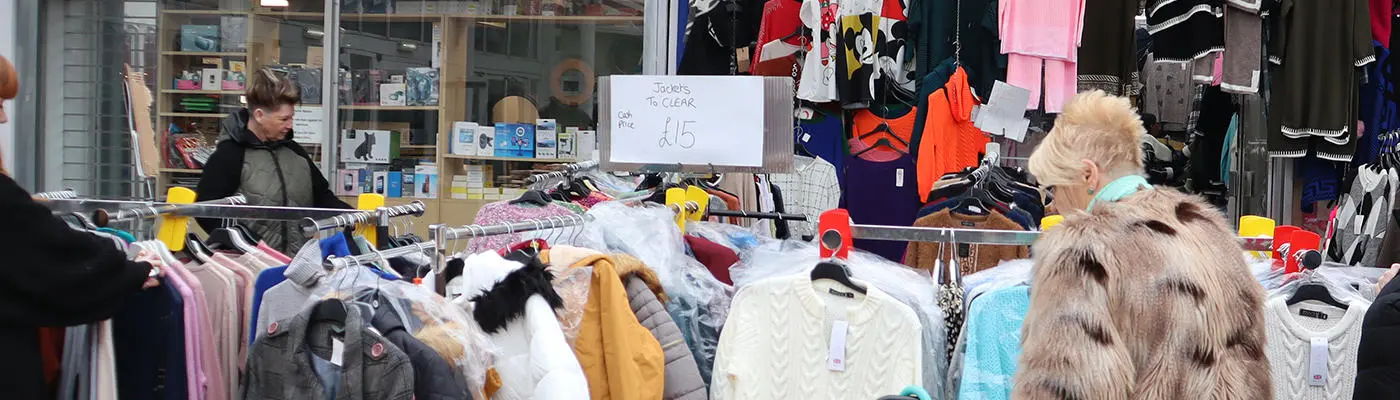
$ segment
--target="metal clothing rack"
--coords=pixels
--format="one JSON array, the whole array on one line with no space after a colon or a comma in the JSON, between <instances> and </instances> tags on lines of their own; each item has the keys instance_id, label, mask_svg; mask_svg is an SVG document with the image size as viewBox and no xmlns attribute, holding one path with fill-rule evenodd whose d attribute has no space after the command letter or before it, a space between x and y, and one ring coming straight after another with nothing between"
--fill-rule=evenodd
<instances>
[{"instance_id":1,"label":"metal clothing rack","mask_svg":"<svg viewBox=\"0 0 1400 400\"><path fill-rule=\"evenodd\" d=\"M808 217L803 214L780 213L770 212L762 212L719 210L710 210L706 212L706 216L723 217L751 218L756 219L778 220L791 221L808 221Z\"/></svg>"},{"instance_id":2,"label":"metal clothing rack","mask_svg":"<svg viewBox=\"0 0 1400 400\"><path fill-rule=\"evenodd\" d=\"M437 243L433 241L429 241L383 250L379 250L366 254L342 257L330 256L325 260L326 264L338 269L360 265L365 265L377 261L387 263L388 259L413 254L422 254L427 255L435 253L438 247Z\"/></svg>"},{"instance_id":3,"label":"metal clothing rack","mask_svg":"<svg viewBox=\"0 0 1400 400\"><path fill-rule=\"evenodd\" d=\"M532 175L527 178L527 184L533 184L538 183L548 179L566 178L577 172L598 168L598 161L588 160L576 163L564 164L561 170Z\"/></svg>"},{"instance_id":4,"label":"metal clothing rack","mask_svg":"<svg viewBox=\"0 0 1400 400\"><path fill-rule=\"evenodd\" d=\"M58 199L65 200L78 198L76 192L70 189L56 191L35 193L31 196L34 198L48 200L54 200Z\"/></svg>"},{"instance_id":5,"label":"metal clothing rack","mask_svg":"<svg viewBox=\"0 0 1400 400\"><path fill-rule=\"evenodd\" d=\"M153 218L162 215L171 214L188 217L195 217L191 213L203 206L214 205L241 205L246 203L246 197L242 195L235 195L223 198L188 204L153 203L144 207L139 207L122 209L112 213L105 209L95 210L92 219L98 226L107 226L111 223Z\"/></svg>"},{"instance_id":6,"label":"metal clothing rack","mask_svg":"<svg viewBox=\"0 0 1400 400\"><path fill-rule=\"evenodd\" d=\"M324 218L304 217L302 225L302 230L305 235L310 236L322 231L343 228L368 223L376 223L382 227L386 227L390 219L407 215L422 216L426 209L424 202L415 200L411 203L397 206L381 207L373 210L353 211Z\"/></svg>"},{"instance_id":7,"label":"metal clothing rack","mask_svg":"<svg viewBox=\"0 0 1400 400\"><path fill-rule=\"evenodd\" d=\"M1024 231L946 228L932 228L851 224L852 238L892 241L996 245L1031 245L1040 237L1041 231ZM1245 251L1272 251L1272 238L1252 238L1241 237L1240 240Z\"/></svg>"}]
</instances>

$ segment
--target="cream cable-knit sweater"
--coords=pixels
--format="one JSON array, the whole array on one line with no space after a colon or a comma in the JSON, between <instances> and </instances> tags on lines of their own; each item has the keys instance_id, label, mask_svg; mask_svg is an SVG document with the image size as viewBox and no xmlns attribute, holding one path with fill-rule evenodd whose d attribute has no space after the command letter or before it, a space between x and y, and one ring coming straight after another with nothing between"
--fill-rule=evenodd
<instances>
[{"instance_id":1,"label":"cream cable-knit sweater","mask_svg":"<svg viewBox=\"0 0 1400 400\"><path fill-rule=\"evenodd\" d=\"M856 281L867 288L868 295L855 294L854 298L831 294L830 289L850 293L843 285L824 280L814 282L805 276L764 279L743 288L734 298L731 313L719 340L710 396L715 400L767 400L783 398L810 399L872 399L898 393L907 386L921 384L921 332L919 319L912 310L868 283ZM833 322L839 319L848 322L844 371L833 371L828 368L828 355Z\"/></svg>"},{"instance_id":2,"label":"cream cable-knit sweater","mask_svg":"<svg viewBox=\"0 0 1400 400\"><path fill-rule=\"evenodd\" d=\"M1291 306L1286 305L1286 297L1273 297L1266 302L1267 350L1276 400L1352 400L1357 369L1357 351L1361 335L1363 318L1371 303L1357 299L1351 301L1345 311L1313 301L1304 301ZM1309 386L1308 381L1312 337L1326 338L1328 342L1328 366L1325 386ZM1301 309L1327 314L1327 320L1298 315Z\"/></svg>"}]
</instances>

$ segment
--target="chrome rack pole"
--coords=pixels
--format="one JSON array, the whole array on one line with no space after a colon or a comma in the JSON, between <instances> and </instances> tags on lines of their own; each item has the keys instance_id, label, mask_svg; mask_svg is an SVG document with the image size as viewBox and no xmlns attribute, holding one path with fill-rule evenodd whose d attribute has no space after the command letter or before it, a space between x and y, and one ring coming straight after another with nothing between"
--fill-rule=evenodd
<instances>
[{"instance_id":1,"label":"chrome rack pole","mask_svg":"<svg viewBox=\"0 0 1400 400\"><path fill-rule=\"evenodd\" d=\"M78 198L76 192L71 189L65 189L63 190L37 193L32 195L31 198L50 200L69 200Z\"/></svg>"},{"instance_id":2,"label":"chrome rack pole","mask_svg":"<svg viewBox=\"0 0 1400 400\"><path fill-rule=\"evenodd\" d=\"M304 235L311 236L321 231L346 227L364 223L378 222L381 218L381 210L386 210L389 219L409 215L422 216L426 209L424 202L415 200L411 203L399 206L383 207L373 210L356 211L327 218L316 219L308 217L303 220L302 229Z\"/></svg>"},{"instance_id":3,"label":"chrome rack pole","mask_svg":"<svg viewBox=\"0 0 1400 400\"><path fill-rule=\"evenodd\" d=\"M950 243L955 242L961 244L1014 245L1032 245L1042 232L1036 231L987 230L981 229L905 227L897 226L868 225L853 224L851 227L853 238L893 241ZM1239 239L1245 251L1272 251L1272 238L1247 238L1243 237Z\"/></svg>"},{"instance_id":4,"label":"chrome rack pole","mask_svg":"<svg viewBox=\"0 0 1400 400\"><path fill-rule=\"evenodd\" d=\"M453 241L481 237L567 227L582 225L593 218L585 214L576 214L572 215L548 217L540 219L530 219L509 223L482 225L467 225L454 228L439 224L432 225L429 231L430 241L438 244L438 249L433 261L433 270L440 276L444 270L447 259L452 255L448 253L446 243ZM445 279L437 279L434 290L440 295L445 294Z\"/></svg>"},{"instance_id":5,"label":"chrome rack pole","mask_svg":"<svg viewBox=\"0 0 1400 400\"><path fill-rule=\"evenodd\" d=\"M95 210L92 219L99 226L107 226L113 222L119 222L156 217L161 215L172 214L195 217L187 213L200 206L215 205L241 205L246 203L246 197L242 195L234 195L229 197L188 204L152 203L148 206L119 210L115 213L110 213L103 209Z\"/></svg>"},{"instance_id":6,"label":"chrome rack pole","mask_svg":"<svg viewBox=\"0 0 1400 400\"><path fill-rule=\"evenodd\" d=\"M706 212L706 216L727 217L748 218L774 220L797 221L808 221L807 215L801 214L779 213L767 212L733 211L725 210L711 210Z\"/></svg>"},{"instance_id":7,"label":"chrome rack pole","mask_svg":"<svg viewBox=\"0 0 1400 400\"><path fill-rule=\"evenodd\" d=\"M342 257L328 256L324 263L337 269L360 265L365 265L375 261L387 262L388 259L406 255L419 253L428 254L435 253L438 246L436 242L423 242L415 244L355 256L348 256Z\"/></svg>"}]
</instances>

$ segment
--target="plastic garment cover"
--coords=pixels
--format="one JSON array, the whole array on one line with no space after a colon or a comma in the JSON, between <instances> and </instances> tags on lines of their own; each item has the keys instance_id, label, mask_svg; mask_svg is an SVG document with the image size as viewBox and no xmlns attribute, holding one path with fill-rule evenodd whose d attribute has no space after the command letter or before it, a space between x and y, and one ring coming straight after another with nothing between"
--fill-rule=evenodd
<instances>
[{"instance_id":1,"label":"plastic garment cover","mask_svg":"<svg viewBox=\"0 0 1400 400\"><path fill-rule=\"evenodd\" d=\"M1276 289L1283 284L1283 268L1274 268L1274 262L1271 258L1261 260L1250 260L1248 263L1250 270L1256 280L1263 286L1266 291L1270 291Z\"/></svg>"},{"instance_id":2,"label":"plastic garment cover","mask_svg":"<svg viewBox=\"0 0 1400 400\"><path fill-rule=\"evenodd\" d=\"M614 201L602 203L591 208L587 214L591 219L585 227L584 239L576 245L608 253L624 253L634 256L653 269L671 298L666 307L685 337L696 359L705 382L709 383L720 331L727 317L734 289L717 280L703 265L687 254L678 226L674 223L672 210L661 205L649 204L633 207Z\"/></svg>"},{"instance_id":3,"label":"plastic garment cover","mask_svg":"<svg viewBox=\"0 0 1400 400\"><path fill-rule=\"evenodd\" d=\"M962 381L957 391L959 400L1007 400L1011 399L1012 381L1020 352L1022 325L1030 306L1029 286L1012 286L988 291L974 300L968 310L966 326L963 334L966 338L963 345L965 352L961 371Z\"/></svg>"},{"instance_id":4,"label":"plastic garment cover","mask_svg":"<svg viewBox=\"0 0 1400 400\"><path fill-rule=\"evenodd\" d=\"M854 278L874 284L881 290L911 307L919 317L922 327L924 388L933 393L943 393L947 367L947 333L944 327L944 314L937 304L938 287L933 280L917 271L870 253L861 251L852 251L846 263ZM740 262L730 269L732 279L739 291L745 286L766 278L782 276L807 275L819 261L819 250L814 244L790 240L786 241L771 241L742 253Z\"/></svg>"},{"instance_id":5,"label":"plastic garment cover","mask_svg":"<svg viewBox=\"0 0 1400 400\"><path fill-rule=\"evenodd\" d=\"M973 299L985 293L1008 287L1029 284L1033 262L1029 259L1003 261L995 267L980 271L963 277L965 294L964 299L964 308L969 308Z\"/></svg>"},{"instance_id":6,"label":"plastic garment cover","mask_svg":"<svg viewBox=\"0 0 1400 400\"><path fill-rule=\"evenodd\" d=\"M731 249L737 253L741 253L758 245L776 240L768 236L755 235L750 228L724 223L703 221L687 223L687 234L703 238Z\"/></svg>"},{"instance_id":7,"label":"plastic garment cover","mask_svg":"<svg viewBox=\"0 0 1400 400\"><path fill-rule=\"evenodd\" d=\"M396 307L399 316L403 316L406 329L416 338L435 350L465 375L469 388L476 399L486 398L483 391L494 346L478 324L463 310L427 288L400 281L391 281L367 276L362 272L368 267L348 267L333 273L324 280L327 284L317 286L307 304L313 304L327 298L338 298L351 300L372 298L373 292L378 291L381 296L400 301L366 305L372 309L378 307Z\"/></svg>"},{"instance_id":8,"label":"plastic garment cover","mask_svg":"<svg viewBox=\"0 0 1400 400\"><path fill-rule=\"evenodd\" d=\"M596 188L616 198L624 197L636 189L637 183L631 180L615 176L609 173L596 170L588 170L575 174L576 177L586 177L590 179Z\"/></svg>"},{"instance_id":9,"label":"plastic garment cover","mask_svg":"<svg viewBox=\"0 0 1400 400\"><path fill-rule=\"evenodd\" d=\"M1327 288L1329 294L1334 298L1344 303L1349 303L1355 300L1372 301L1375 296L1376 279L1386 270L1378 268L1350 267L1343 264L1331 263L1326 263L1312 272L1303 272L1283 275L1281 279L1283 283L1277 288L1268 292L1268 297L1291 297L1300 286L1308 284L1319 284ZM1367 278L1368 272L1363 270L1376 270L1375 278Z\"/></svg>"}]
</instances>

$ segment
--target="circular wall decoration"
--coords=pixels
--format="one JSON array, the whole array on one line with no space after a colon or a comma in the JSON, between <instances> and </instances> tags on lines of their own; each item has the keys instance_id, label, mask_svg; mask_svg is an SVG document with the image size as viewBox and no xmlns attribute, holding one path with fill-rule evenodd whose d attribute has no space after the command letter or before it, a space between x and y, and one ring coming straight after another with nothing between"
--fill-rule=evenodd
<instances>
[{"instance_id":1,"label":"circular wall decoration","mask_svg":"<svg viewBox=\"0 0 1400 400\"><path fill-rule=\"evenodd\" d=\"M595 72L588 64L578 58L569 58L556 65L552 71L550 83L553 97L570 106L577 106L585 103L593 96L595 85Z\"/></svg>"}]
</instances>

